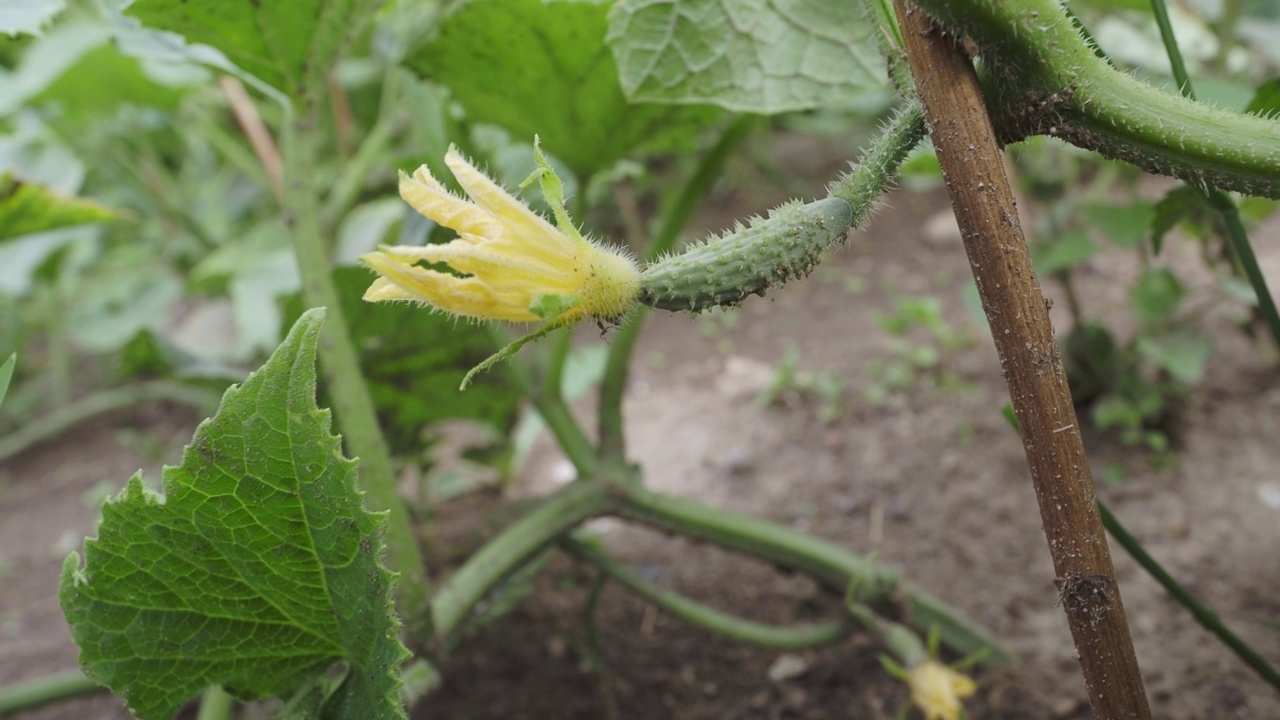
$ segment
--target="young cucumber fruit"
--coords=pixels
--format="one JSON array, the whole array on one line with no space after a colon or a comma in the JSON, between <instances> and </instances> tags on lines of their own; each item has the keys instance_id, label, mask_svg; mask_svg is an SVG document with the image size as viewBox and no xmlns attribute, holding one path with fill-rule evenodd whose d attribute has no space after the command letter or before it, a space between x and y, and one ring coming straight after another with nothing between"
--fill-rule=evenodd
<instances>
[{"instance_id":1,"label":"young cucumber fruit","mask_svg":"<svg viewBox=\"0 0 1280 720\"><path fill-rule=\"evenodd\" d=\"M749 226L690 247L681 253L663 258L642 270L640 301L647 305L667 310L699 312L716 306L735 305L751 294L763 294L768 288L808 274L816 265L825 249L843 240L853 218L853 207L845 199L830 197L811 203L789 202L773 210L768 219L754 218Z\"/></svg>"}]
</instances>

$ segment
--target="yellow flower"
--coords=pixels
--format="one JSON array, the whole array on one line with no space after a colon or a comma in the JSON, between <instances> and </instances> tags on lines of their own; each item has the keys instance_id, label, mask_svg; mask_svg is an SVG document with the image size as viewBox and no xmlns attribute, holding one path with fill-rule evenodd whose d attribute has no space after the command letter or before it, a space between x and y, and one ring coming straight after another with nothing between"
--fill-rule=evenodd
<instances>
[{"instance_id":1,"label":"yellow flower","mask_svg":"<svg viewBox=\"0 0 1280 720\"><path fill-rule=\"evenodd\" d=\"M471 201L452 195L423 165L412 176L400 173L400 196L422 215L457 232L460 237L446 244L386 247L361 257L361 261L380 275L363 296L366 301L417 301L462 317L527 322L548 320L558 327L588 318L607 320L619 318L635 303L639 288L639 270L624 251L596 244L580 235L564 210L560 183L535 145L544 197L555 213L559 226L555 227L474 167L452 146L444 159ZM423 265L447 266L447 272Z\"/></svg>"},{"instance_id":2,"label":"yellow flower","mask_svg":"<svg viewBox=\"0 0 1280 720\"><path fill-rule=\"evenodd\" d=\"M977 689L976 683L970 678L930 658L919 663L908 671L907 680L914 703L920 708L927 720L958 720L963 709L961 700L974 694Z\"/></svg>"}]
</instances>

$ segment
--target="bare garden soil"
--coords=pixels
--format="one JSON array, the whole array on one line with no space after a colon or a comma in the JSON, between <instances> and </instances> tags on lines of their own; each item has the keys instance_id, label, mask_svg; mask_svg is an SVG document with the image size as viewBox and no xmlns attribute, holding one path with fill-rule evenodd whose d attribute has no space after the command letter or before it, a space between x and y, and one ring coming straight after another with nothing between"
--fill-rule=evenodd
<instances>
[{"instance_id":1,"label":"bare garden soil","mask_svg":"<svg viewBox=\"0 0 1280 720\"><path fill-rule=\"evenodd\" d=\"M961 244L943 218L945 197L897 192L878 217L811 277L723 316L655 316L641 338L626 406L629 451L655 489L797 527L898 568L918 586L950 603L1003 641L1019 662L1014 670L979 674L980 693L968 705L970 718L1090 718L1019 441L999 411L1008 398L990 340L962 299L969 275ZM596 616L604 673L593 671L584 614L594 572L555 555L529 598L464 642L443 666L444 686L415 710L415 718L603 719L613 703L618 717L643 719L820 718L895 719L907 701L907 690L879 666L880 647L865 634L779 662L780 653L730 642L656 611L615 585L605 588ZM1227 322L1241 310L1223 306L1208 315L1217 349L1207 377L1180 408L1172 466L1157 470L1148 455L1086 428L1085 436L1101 495L1147 549L1274 663L1280 658L1280 596L1280 376L1272 352ZM76 654L55 598L61 560L93 530L102 482L117 490L139 466L156 479L161 462L174 462L198 419L179 409L155 405L91 422L0 467L0 685L75 667ZM1280 697L1207 633L1112 543L1119 579L1155 717L1171 720L1280 717ZM592 524L611 552L656 582L745 617L782 623L829 617L839 605L807 579L725 552L608 519ZM939 297L949 326L973 338L967 346L943 354L942 372L922 373L910 389L873 404L864 393L880 381L867 368L893 356L892 338L875 324L901 297ZM443 505L434 522L436 577L445 577L506 502L551 491L567 479L563 460L544 437L517 480L501 493L478 493ZM1115 252L1090 263L1081 276L1085 309L1112 328L1128 328L1125 292L1138 270L1133 255ZM769 408L756 403L789 348L799 349L799 370L839 377L844 399L832 420L822 418L820 397L788 390ZM99 694L28 713L28 719L129 717L118 700ZM780 198L737 193L712 201L698 222L714 229ZM1188 242L1172 242L1161 259L1175 264L1200 294L1212 283ZM1252 234L1265 274L1280 287L1280 225L1274 221ZM789 154L787 163L817 177L831 175L831 148ZM1052 312L1059 329L1068 324L1061 297ZM598 342L598 332L583 332L581 342Z\"/></svg>"}]
</instances>

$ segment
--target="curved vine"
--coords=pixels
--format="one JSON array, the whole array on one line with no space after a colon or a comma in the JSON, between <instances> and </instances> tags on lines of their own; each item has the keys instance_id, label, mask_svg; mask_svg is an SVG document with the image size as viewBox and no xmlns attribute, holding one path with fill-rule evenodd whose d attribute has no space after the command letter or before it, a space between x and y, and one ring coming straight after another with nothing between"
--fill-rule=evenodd
<instances>
[{"instance_id":1,"label":"curved vine","mask_svg":"<svg viewBox=\"0 0 1280 720\"><path fill-rule=\"evenodd\" d=\"M1031 135L1051 135L1115 159L1125 160L1150 172L1179 177L1200 187L1216 186L1228 190L1280 199L1280 121L1255 115L1235 113L1154 87L1113 67L1095 54L1062 7L1052 0L914 0L947 28L959 31L975 42L986 73L984 95L1003 142L1012 142Z\"/></svg>"}]
</instances>

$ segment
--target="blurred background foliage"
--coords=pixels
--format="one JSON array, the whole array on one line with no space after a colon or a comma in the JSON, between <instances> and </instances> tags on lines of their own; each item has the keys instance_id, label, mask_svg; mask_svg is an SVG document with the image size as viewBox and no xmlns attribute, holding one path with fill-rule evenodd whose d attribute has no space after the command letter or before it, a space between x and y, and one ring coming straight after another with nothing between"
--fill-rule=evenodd
<instances>
[{"instance_id":1,"label":"blurred background foliage","mask_svg":"<svg viewBox=\"0 0 1280 720\"><path fill-rule=\"evenodd\" d=\"M242 72L217 51L141 25L122 0L50 0L0 31L0 211L0 358L19 353L16 381L0 417L0 434L100 391L161 380L218 392L264 358L301 311L299 273L282 219L279 158L269 140L285 117L283 97L259 78ZM330 78L317 186L330 188L320 218L371 392L395 452L428 462L433 424L451 418L475 419L489 429L480 455L508 472L519 451L509 440L524 411L503 373L489 373L467 394L454 391L463 372L505 341L500 330L455 321L407 306L367 305L358 299L370 276L353 259L381 243L418 244L451 236L409 210L396 196L396 171L424 163L449 183L440 159L453 143L512 188L532 171L530 144L535 132L563 171L588 230L620 241L647 233L653 209L670 201L671 187L735 113L706 103L697 84L670 85L680 105L629 105L661 83L603 45L607 36L647 22L642 5L611 15L609 3L557 3L555 23L542 0L495 0L448 3L386 2L376 21ZM1042 137L1013 147L1012 159L1031 210L1036 265L1068 297L1069 323L1059 329L1074 391L1096 424L1161 454L1169 448L1164 424L1179 399L1201 378L1214 353L1205 315L1224 302L1238 310L1226 314L1247 333L1257 329L1252 296L1223 241L1218 216L1188 189ZM1279 109L1280 3L1271 0L1198 0L1173 6L1174 25L1203 97L1233 109L1272 114ZM871 74L848 87L835 87L825 108L789 113L785 104L747 109L773 113L745 146L750 174L792 188L802 183L772 165L760 147L781 131L844 138L851 155L893 102L893 92ZM1071 3L1074 10L1112 60L1167 85L1171 70L1144 1ZM936 311L920 321L927 338L898 346L873 373L873 402L936 374L962 336L938 323ZM1135 253L1143 269L1128 289L1130 319L1107 317L1074 289L1104 251ZM1172 231L1194 243L1216 279L1213 299L1190 302L1184 273L1161 252ZM924 193L939 186L936 163L927 147L908 162L903 185ZM18 203L46 202L59 222L37 227L18 222ZM1275 202L1247 197L1241 209L1255 224L1274 212ZM570 366L583 386L599 375L602 353ZM254 145L246 87L267 134ZM936 298L905 298L903 308L937 308ZM907 332L889 319L881 327L895 338ZM494 37L505 37L503 53L488 51Z\"/></svg>"}]
</instances>

